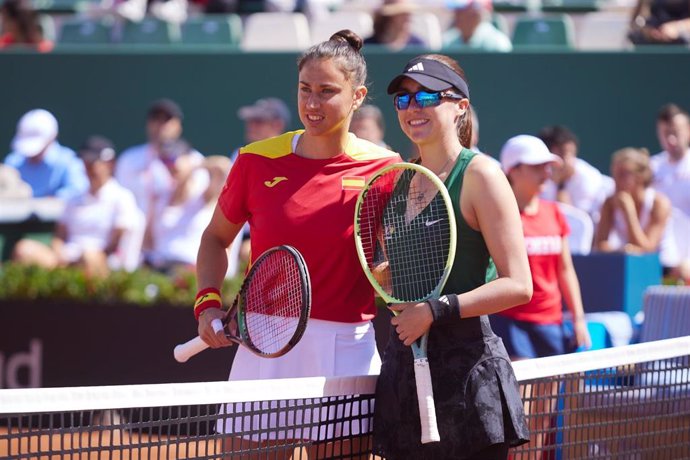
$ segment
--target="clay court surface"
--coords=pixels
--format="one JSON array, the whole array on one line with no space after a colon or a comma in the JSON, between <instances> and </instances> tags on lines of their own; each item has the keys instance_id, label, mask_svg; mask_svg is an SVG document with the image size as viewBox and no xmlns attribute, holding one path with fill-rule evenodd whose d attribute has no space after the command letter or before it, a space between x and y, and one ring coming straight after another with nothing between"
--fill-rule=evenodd
<instances>
[{"instance_id":1,"label":"clay court surface","mask_svg":"<svg viewBox=\"0 0 690 460\"><path fill-rule=\"evenodd\" d=\"M23 460L60 460L64 459L77 460L131 460L156 459L189 459L219 454L221 445L220 440L211 440L199 441L191 439L142 435L123 432L95 431L83 433L41 434L32 433L9 441L9 446L7 440L0 441L0 458L6 458L10 456L19 456ZM62 456L59 451L71 452L80 449L84 451L77 454L66 454ZM7 435L7 428L0 428L0 435Z\"/></svg>"}]
</instances>

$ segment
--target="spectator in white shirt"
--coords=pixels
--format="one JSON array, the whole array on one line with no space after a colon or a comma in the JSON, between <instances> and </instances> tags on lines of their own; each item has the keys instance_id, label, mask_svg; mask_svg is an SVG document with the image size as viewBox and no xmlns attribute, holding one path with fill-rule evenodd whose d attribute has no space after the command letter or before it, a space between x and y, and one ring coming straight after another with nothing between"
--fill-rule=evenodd
<instances>
[{"instance_id":1,"label":"spectator in white shirt","mask_svg":"<svg viewBox=\"0 0 690 460\"><path fill-rule=\"evenodd\" d=\"M115 156L115 151L110 141L102 137L92 135L79 150L79 155L84 164L89 181L89 188L87 192L67 200L65 210L57 224L51 244L47 245L31 239L20 240L14 248L13 260L21 263L38 265L47 268L55 268L73 265L83 266L88 276L105 276L110 272L109 263L117 265L116 259L123 256L120 252L120 242L123 234L139 221L140 215L132 193L118 184L112 175Z\"/></svg>"},{"instance_id":2,"label":"spectator in white shirt","mask_svg":"<svg viewBox=\"0 0 690 460\"><path fill-rule=\"evenodd\" d=\"M672 207L671 223L669 227L669 240L674 251L664 265L670 267L666 274L671 279L683 280L686 284L690 283L690 246L687 242L690 234L690 114L676 104L666 104L659 111L656 127L658 139L663 151L651 157L650 165L653 173L653 188L668 196Z\"/></svg>"},{"instance_id":3,"label":"spectator in white shirt","mask_svg":"<svg viewBox=\"0 0 690 460\"><path fill-rule=\"evenodd\" d=\"M147 263L155 269L165 273L171 273L177 270L194 270L201 236L211 219L217 199L224 185L232 163L229 158L222 156L209 156L200 162L188 153L181 152L170 164L171 171L176 182L175 188L156 205L154 214L149 226L150 245L152 249L147 257ZM233 276L237 273L241 234L228 249L228 258L229 264L227 276ZM195 192L191 181L196 170L204 170L209 176L209 186L200 194Z\"/></svg>"},{"instance_id":4,"label":"spectator in white shirt","mask_svg":"<svg viewBox=\"0 0 690 460\"><path fill-rule=\"evenodd\" d=\"M602 207L600 220L594 239L594 246L597 250L605 252L618 251L635 254L664 251L664 233L670 216L671 206L667 197L650 187L652 179L649 154L646 149L629 147L617 151L612 155L611 169L615 182L615 192L607 198Z\"/></svg>"},{"instance_id":5,"label":"spectator in white shirt","mask_svg":"<svg viewBox=\"0 0 690 460\"><path fill-rule=\"evenodd\" d=\"M146 123L147 143L131 147L122 152L116 161L115 176L121 185L133 192L139 207L146 216L148 216L152 203L172 190L174 183L169 171L161 159L163 150L168 146L173 144L181 138L183 114L181 109L173 100L163 99L153 103L149 109ZM199 182L198 187L204 189L207 185L207 179L205 175L196 177ZM204 156L193 150L193 154L201 160Z\"/></svg>"},{"instance_id":6,"label":"spectator in white shirt","mask_svg":"<svg viewBox=\"0 0 690 460\"><path fill-rule=\"evenodd\" d=\"M596 168L578 156L579 141L573 132L563 125L551 125L543 128L538 135L547 146L551 152L561 157L564 163L553 167L552 177L545 185L541 198L570 204L588 213L595 223L598 222L600 209L606 198L613 193L615 186L613 179L603 174Z\"/></svg>"},{"instance_id":7,"label":"spectator in white shirt","mask_svg":"<svg viewBox=\"0 0 690 460\"><path fill-rule=\"evenodd\" d=\"M663 151L653 156L650 163L653 175L653 187L667 196L674 208L683 212L686 216L690 217L690 117L687 112L675 104L667 104L662 107L657 118L657 136Z\"/></svg>"}]
</instances>

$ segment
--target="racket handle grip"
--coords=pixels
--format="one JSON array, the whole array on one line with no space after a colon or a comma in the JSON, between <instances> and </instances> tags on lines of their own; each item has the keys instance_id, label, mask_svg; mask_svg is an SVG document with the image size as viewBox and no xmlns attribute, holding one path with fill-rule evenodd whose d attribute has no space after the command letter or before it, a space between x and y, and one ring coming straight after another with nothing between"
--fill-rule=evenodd
<instances>
[{"instance_id":1,"label":"racket handle grip","mask_svg":"<svg viewBox=\"0 0 690 460\"><path fill-rule=\"evenodd\" d=\"M417 392L421 426L421 441L423 444L440 441L440 436L437 424L432 383L429 367L428 359L424 358L418 358L414 360L414 369Z\"/></svg>"},{"instance_id":2,"label":"racket handle grip","mask_svg":"<svg viewBox=\"0 0 690 460\"><path fill-rule=\"evenodd\" d=\"M198 336L184 343L177 345L174 349L174 356L177 361L181 363L185 362L195 355L208 348L210 346ZM212 327L216 333L223 330L223 323L218 319L212 320Z\"/></svg>"},{"instance_id":3,"label":"racket handle grip","mask_svg":"<svg viewBox=\"0 0 690 460\"><path fill-rule=\"evenodd\" d=\"M209 347L201 338L197 336L185 343L177 345L174 349L174 356L177 361L181 363L185 362L195 355Z\"/></svg>"}]
</instances>

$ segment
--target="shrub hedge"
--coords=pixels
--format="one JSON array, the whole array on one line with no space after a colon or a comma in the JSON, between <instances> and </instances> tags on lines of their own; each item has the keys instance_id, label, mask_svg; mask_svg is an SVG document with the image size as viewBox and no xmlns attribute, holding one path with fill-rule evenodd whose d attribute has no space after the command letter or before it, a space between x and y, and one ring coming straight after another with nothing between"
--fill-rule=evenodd
<instances>
[{"instance_id":1,"label":"shrub hedge","mask_svg":"<svg viewBox=\"0 0 690 460\"><path fill-rule=\"evenodd\" d=\"M187 270L181 270L169 275L164 274L147 269L141 269L133 272L117 271L104 278L90 278L85 276L82 270L70 267L51 270L38 267L15 264L8 262L0 266L0 299L21 300L47 300L62 299L102 303L128 303L142 305L168 305L189 307L193 304L197 289L194 272ZM223 295L225 302L231 302L241 286L242 275L224 281Z\"/></svg>"}]
</instances>

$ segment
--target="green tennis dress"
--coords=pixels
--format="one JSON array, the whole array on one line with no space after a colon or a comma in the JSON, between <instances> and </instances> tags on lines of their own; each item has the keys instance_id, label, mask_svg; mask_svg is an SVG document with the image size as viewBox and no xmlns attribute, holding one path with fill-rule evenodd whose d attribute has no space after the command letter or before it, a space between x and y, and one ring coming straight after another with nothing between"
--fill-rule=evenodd
<instances>
[{"instance_id":1,"label":"green tennis dress","mask_svg":"<svg viewBox=\"0 0 690 460\"><path fill-rule=\"evenodd\" d=\"M517 382L502 340L492 332L487 315L456 320L440 325L432 325L429 335L428 353L438 425L441 441L422 445L419 414L411 348L402 344L393 327L383 358L381 373L377 383L374 422L374 452L390 460L403 459L460 459L468 457L492 444L507 443L512 447L529 441L529 434ZM472 229L462 217L459 200L465 169L476 154L464 148L445 183L450 193L457 225L457 252L452 270L443 292L461 294L482 285L496 276L496 270L481 233Z\"/></svg>"}]
</instances>

